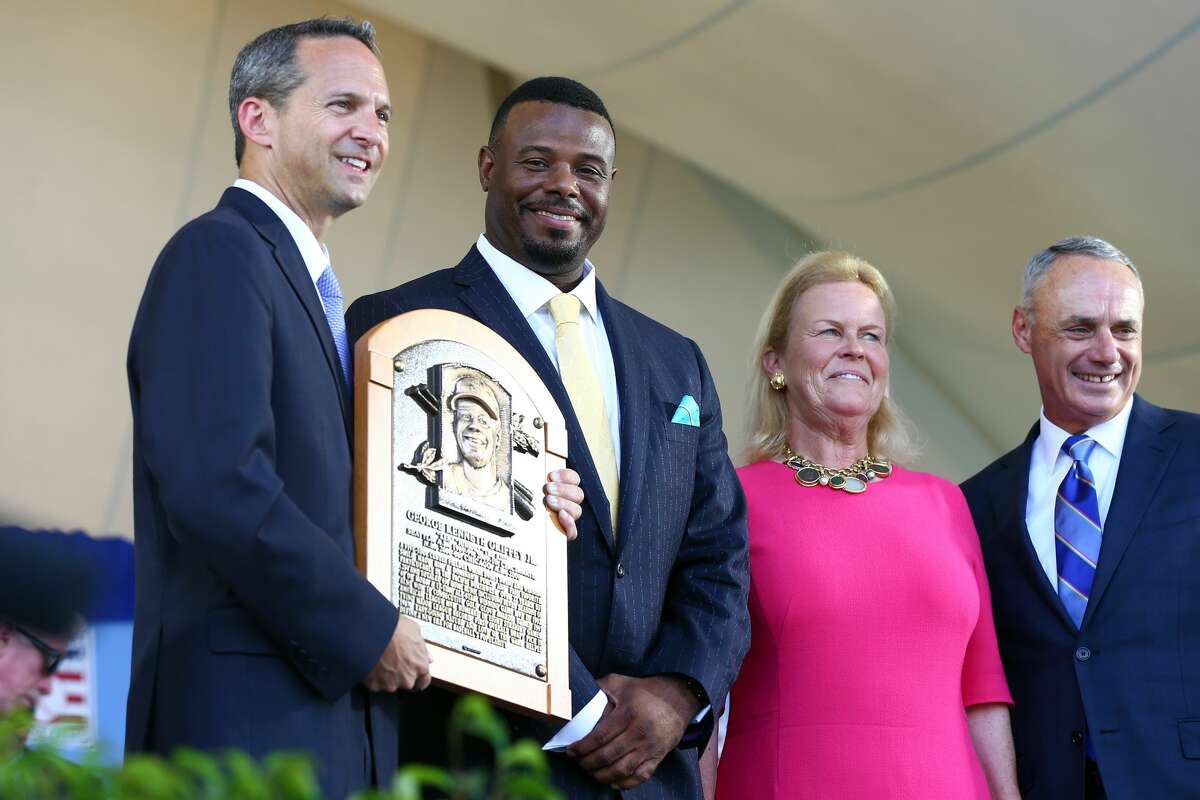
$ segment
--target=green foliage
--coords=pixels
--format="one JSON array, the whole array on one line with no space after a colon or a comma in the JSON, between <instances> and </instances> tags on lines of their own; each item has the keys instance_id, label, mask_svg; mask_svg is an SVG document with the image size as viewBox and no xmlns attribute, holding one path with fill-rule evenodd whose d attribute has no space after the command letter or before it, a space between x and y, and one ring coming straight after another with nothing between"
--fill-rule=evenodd
<instances>
[{"instance_id":1,"label":"green foliage","mask_svg":"<svg viewBox=\"0 0 1200 800\"><path fill-rule=\"evenodd\" d=\"M0 798L7 800L322 800L313 762L306 754L275 753L258 762L242 752L232 750L217 754L182 748L166 759L151 755L131 755L119 769L101 764L91 755L78 764L61 757L53 746L26 750L23 739L33 723L27 711L0 718ZM511 744L507 726L484 698L472 695L461 698L453 709L449 727L451 762L448 768L417 764L402 766L388 787L357 793L351 800L426 800L433 797L449 800L562 800L562 795L550 786L546 756L534 742L524 739ZM470 739L486 743L494 755L492 768L467 766L463 755Z\"/></svg>"}]
</instances>

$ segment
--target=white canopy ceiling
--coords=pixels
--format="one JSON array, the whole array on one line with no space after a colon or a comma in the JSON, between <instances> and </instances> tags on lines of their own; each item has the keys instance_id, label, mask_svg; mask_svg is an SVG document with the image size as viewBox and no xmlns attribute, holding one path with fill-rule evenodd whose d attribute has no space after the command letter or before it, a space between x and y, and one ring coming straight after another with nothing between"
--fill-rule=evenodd
<instances>
[{"instance_id":1,"label":"white canopy ceiling","mask_svg":"<svg viewBox=\"0 0 1200 800\"><path fill-rule=\"evenodd\" d=\"M1027 428L1037 403L1031 368L1007 333L1021 268L1030 255L1065 234L1094 233L1122 247L1142 269L1148 297L1144 394L1162 404L1196 409L1200 375L1200 330L1195 313L1200 287L1191 265L1198 238L1194 196L1200 164L1193 154L1200 107L1193 98L1200 67L1200 15L1194 2L1102 0L886 3L857 0L610 0L599 4L567 3L358 0L360 5L517 75L564 74L584 80L602 95L619 125L734 185L828 243L857 252L883 268L901 300L899 345L928 383L977 424L985 440L1004 450Z\"/></svg>"}]
</instances>

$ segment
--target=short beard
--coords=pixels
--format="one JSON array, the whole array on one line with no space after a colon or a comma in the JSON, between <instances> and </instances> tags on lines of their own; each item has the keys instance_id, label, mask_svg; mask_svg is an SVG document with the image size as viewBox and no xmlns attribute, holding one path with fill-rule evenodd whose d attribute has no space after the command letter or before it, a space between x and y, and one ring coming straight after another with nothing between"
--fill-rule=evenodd
<instances>
[{"instance_id":1,"label":"short beard","mask_svg":"<svg viewBox=\"0 0 1200 800\"><path fill-rule=\"evenodd\" d=\"M567 272L567 267L572 267L586 255L584 252L585 242L582 238L573 241L561 240L545 240L522 237L522 247L525 253L540 265L548 268L547 272L554 274Z\"/></svg>"}]
</instances>

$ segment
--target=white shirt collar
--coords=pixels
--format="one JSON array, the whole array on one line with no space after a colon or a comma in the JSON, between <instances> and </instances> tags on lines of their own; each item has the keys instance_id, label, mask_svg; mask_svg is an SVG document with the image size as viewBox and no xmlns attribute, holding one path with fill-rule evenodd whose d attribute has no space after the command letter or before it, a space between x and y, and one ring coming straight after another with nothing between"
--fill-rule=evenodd
<instances>
[{"instance_id":1,"label":"white shirt collar","mask_svg":"<svg viewBox=\"0 0 1200 800\"><path fill-rule=\"evenodd\" d=\"M545 278L520 264L497 249L481 233L476 242L477 248L514 301L524 317L528 318L548 304L551 299L559 294L560 290ZM583 280L569 293L576 296L594 321L598 319L596 288L596 271L590 260L585 260Z\"/></svg>"},{"instance_id":2,"label":"white shirt collar","mask_svg":"<svg viewBox=\"0 0 1200 800\"><path fill-rule=\"evenodd\" d=\"M1114 458L1119 460L1122 452L1133 401L1132 396L1123 409L1108 420L1087 430L1086 434ZM1040 414L1039 424L1040 428L1035 455L1046 468L1047 474L1052 473L1063 444L1070 434L1046 418L1044 408Z\"/></svg>"},{"instance_id":3,"label":"white shirt collar","mask_svg":"<svg viewBox=\"0 0 1200 800\"><path fill-rule=\"evenodd\" d=\"M311 229L297 214L270 191L253 181L239 177L232 185L254 195L264 202L283 222L296 244L314 283L318 281L325 268L331 263L328 248L317 240Z\"/></svg>"}]
</instances>

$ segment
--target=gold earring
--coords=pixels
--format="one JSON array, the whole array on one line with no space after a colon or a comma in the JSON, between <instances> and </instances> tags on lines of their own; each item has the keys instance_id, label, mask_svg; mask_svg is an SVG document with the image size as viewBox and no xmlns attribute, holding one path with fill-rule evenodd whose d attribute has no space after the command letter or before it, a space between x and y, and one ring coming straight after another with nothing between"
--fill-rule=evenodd
<instances>
[{"instance_id":1,"label":"gold earring","mask_svg":"<svg viewBox=\"0 0 1200 800\"><path fill-rule=\"evenodd\" d=\"M784 389L786 385L786 379L783 373L778 371L773 373L769 381L771 388L777 391L780 391Z\"/></svg>"}]
</instances>

